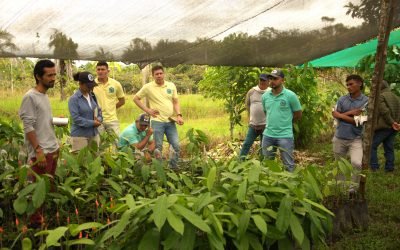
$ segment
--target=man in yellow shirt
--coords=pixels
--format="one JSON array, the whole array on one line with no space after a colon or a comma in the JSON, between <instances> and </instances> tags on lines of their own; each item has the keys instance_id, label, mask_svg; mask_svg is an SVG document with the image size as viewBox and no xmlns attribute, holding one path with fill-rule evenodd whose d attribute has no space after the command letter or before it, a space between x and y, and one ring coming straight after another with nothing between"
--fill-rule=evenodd
<instances>
[{"instance_id":1,"label":"man in yellow shirt","mask_svg":"<svg viewBox=\"0 0 400 250\"><path fill-rule=\"evenodd\" d=\"M99 61L96 66L96 71L97 75L96 82L98 84L93 91L96 97L97 101L99 105L102 110L103 120L103 125L98 128L100 133L104 132L104 129L107 133L114 132L118 137L120 132L119 123L117 116L117 109L125 104L125 100L123 88L119 82L109 77L108 78L109 71L108 64L104 61Z\"/></svg>"},{"instance_id":2,"label":"man in yellow shirt","mask_svg":"<svg viewBox=\"0 0 400 250\"><path fill-rule=\"evenodd\" d=\"M144 85L134 97L135 104L145 112L152 116L151 126L153 129L153 134L156 145L156 149L155 154L161 154L164 135L165 134L169 142L175 151L172 158L170 161L170 168L176 168L179 157L180 150L178 133L175 122L182 126L184 124L180 108L176 87L174 83L163 80L165 76L163 67L159 65L152 67L152 74L154 81ZM143 104L140 99L147 98L149 105L149 107ZM171 118L176 115L176 120Z\"/></svg>"}]
</instances>

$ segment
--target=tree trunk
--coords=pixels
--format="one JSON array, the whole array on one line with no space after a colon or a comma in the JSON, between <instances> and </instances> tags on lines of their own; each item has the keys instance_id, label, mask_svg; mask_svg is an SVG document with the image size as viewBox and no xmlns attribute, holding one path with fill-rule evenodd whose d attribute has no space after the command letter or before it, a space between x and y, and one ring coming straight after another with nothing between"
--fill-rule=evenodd
<instances>
[{"instance_id":1,"label":"tree trunk","mask_svg":"<svg viewBox=\"0 0 400 250\"><path fill-rule=\"evenodd\" d=\"M62 101L66 100L65 88L66 84L66 64L64 59L60 59L60 77L61 75L60 82L60 100Z\"/></svg>"},{"instance_id":2,"label":"tree trunk","mask_svg":"<svg viewBox=\"0 0 400 250\"><path fill-rule=\"evenodd\" d=\"M142 86L143 86L147 83L149 82L150 76L150 64L147 64L145 67L141 68L142 82ZM149 107L149 103L146 97L143 101L145 103L146 107Z\"/></svg>"},{"instance_id":3,"label":"tree trunk","mask_svg":"<svg viewBox=\"0 0 400 250\"><path fill-rule=\"evenodd\" d=\"M380 20L378 40L374 72L372 79L371 88L368 105L368 120L366 124L363 142L363 150L362 169L365 170L369 168L373 136L376 122L379 114L378 113L380 90L383 78L387 53L387 46L393 20L394 8L394 0L382 0L381 5ZM360 192L363 197L365 197L365 192L366 178L362 177L360 180Z\"/></svg>"},{"instance_id":4,"label":"tree trunk","mask_svg":"<svg viewBox=\"0 0 400 250\"><path fill-rule=\"evenodd\" d=\"M10 61L10 76L11 90L12 95L14 91L13 73L13 60L15 59L11 58Z\"/></svg>"}]
</instances>

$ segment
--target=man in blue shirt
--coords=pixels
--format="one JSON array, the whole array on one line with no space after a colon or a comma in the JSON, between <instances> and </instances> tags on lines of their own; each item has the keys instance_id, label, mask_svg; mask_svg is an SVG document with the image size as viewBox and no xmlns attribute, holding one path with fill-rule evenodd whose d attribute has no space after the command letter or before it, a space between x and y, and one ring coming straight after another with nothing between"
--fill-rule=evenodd
<instances>
[{"instance_id":1,"label":"man in blue shirt","mask_svg":"<svg viewBox=\"0 0 400 250\"><path fill-rule=\"evenodd\" d=\"M268 159L274 159L277 148L279 148L282 161L287 170L291 172L293 171L295 166L293 154L294 146L293 123L301 118L302 114L301 105L298 98L295 93L283 87L284 79L284 75L281 70L275 69L268 76L270 80L270 84L271 90L269 90L262 95L262 102L264 110L266 113L266 127L263 133L262 148L263 155Z\"/></svg>"},{"instance_id":2,"label":"man in blue shirt","mask_svg":"<svg viewBox=\"0 0 400 250\"><path fill-rule=\"evenodd\" d=\"M131 147L137 151L143 151L147 145L147 149L150 153L154 151L155 147L155 142L152 137L153 132L152 128L149 128L150 123L150 119L149 115L145 114L141 114L136 120L134 124L129 125L120 135L118 144L119 148L127 147Z\"/></svg>"},{"instance_id":3,"label":"man in blue shirt","mask_svg":"<svg viewBox=\"0 0 400 250\"><path fill-rule=\"evenodd\" d=\"M338 120L338 125L333 140L333 151L336 159L342 158L346 158L348 153L350 157L354 172L352 178L353 182L358 183L359 181L359 172L361 169L363 153L362 142L362 126L357 126L353 117L361 114L362 110L366 105L368 101L368 98L360 92L363 88L363 79L358 75L349 75L346 79L346 84L349 94L340 97L337 103L336 108L332 113L333 117Z\"/></svg>"}]
</instances>

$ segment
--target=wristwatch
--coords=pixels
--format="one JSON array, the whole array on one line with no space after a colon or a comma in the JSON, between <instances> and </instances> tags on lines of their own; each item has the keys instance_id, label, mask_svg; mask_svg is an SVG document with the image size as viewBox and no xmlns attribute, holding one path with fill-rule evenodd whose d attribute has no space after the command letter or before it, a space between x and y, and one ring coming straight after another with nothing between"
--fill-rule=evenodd
<instances>
[{"instance_id":1,"label":"wristwatch","mask_svg":"<svg viewBox=\"0 0 400 250\"><path fill-rule=\"evenodd\" d=\"M182 114L180 113L176 115L182 117Z\"/></svg>"}]
</instances>

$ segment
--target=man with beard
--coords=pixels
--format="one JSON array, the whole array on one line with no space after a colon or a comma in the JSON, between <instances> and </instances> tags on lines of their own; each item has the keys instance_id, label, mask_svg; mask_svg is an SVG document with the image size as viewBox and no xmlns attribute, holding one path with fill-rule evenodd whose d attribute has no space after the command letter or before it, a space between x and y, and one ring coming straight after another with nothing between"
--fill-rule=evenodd
<instances>
[{"instance_id":1,"label":"man with beard","mask_svg":"<svg viewBox=\"0 0 400 250\"><path fill-rule=\"evenodd\" d=\"M56 71L55 64L49 60L39 60L34 67L34 77L36 82L36 86L28 91L24 96L19 111L19 115L23 123L25 138L25 142L27 146L29 155L28 156L32 164L32 170L38 174L48 174L54 177L56 169L59 151L58 141L55 134L52 122L52 112L49 99L46 93L48 89L54 87L56 76ZM31 216L31 224L39 225L44 221L39 211Z\"/></svg>"},{"instance_id":2,"label":"man with beard","mask_svg":"<svg viewBox=\"0 0 400 250\"><path fill-rule=\"evenodd\" d=\"M287 171L293 172L295 167L293 155L294 145L293 122L300 120L302 113L301 105L297 96L295 93L283 87L284 79L284 74L280 69L275 69L268 75L271 89L263 94L262 99L263 107L267 117L266 128L263 133L262 148L263 155L268 159L274 159L278 148L279 148L282 161Z\"/></svg>"}]
</instances>

